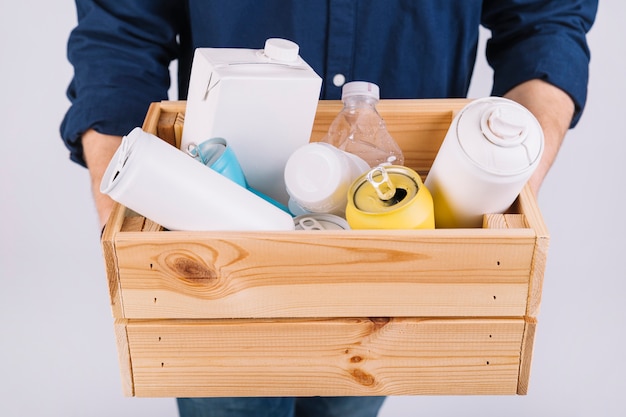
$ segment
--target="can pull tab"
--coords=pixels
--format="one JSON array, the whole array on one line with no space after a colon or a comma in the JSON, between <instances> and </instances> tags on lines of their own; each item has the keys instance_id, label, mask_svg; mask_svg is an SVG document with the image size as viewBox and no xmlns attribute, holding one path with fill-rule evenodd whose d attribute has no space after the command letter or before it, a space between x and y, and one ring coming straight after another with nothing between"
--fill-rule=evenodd
<instances>
[{"instance_id":1,"label":"can pull tab","mask_svg":"<svg viewBox=\"0 0 626 417\"><path fill-rule=\"evenodd\" d=\"M199 151L198 146L194 143L189 143L186 150L186 153L193 158L198 160L203 163L205 162L202 157L202 156Z\"/></svg>"},{"instance_id":2,"label":"can pull tab","mask_svg":"<svg viewBox=\"0 0 626 417\"><path fill-rule=\"evenodd\" d=\"M299 224L302 228L304 230L323 230L325 229L315 218L309 217L304 218L300 219Z\"/></svg>"},{"instance_id":3,"label":"can pull tab","mask_svg":"<svg viewBox=\"0 0 626 417\"><path fill-rule=\"evenodd\" d=\"M366 179L375 190L378 197L384 206L390 207L404 200L408 194L407 190L401 187L397 188L391 180L384 166L379 165L367 173Z\"/></svg>"},{"instance_id":4,"label":"can pull tab","mask_svg":"<svg viewBox=\"0 0 626 417\"><path fill-rule=\"evenodd\" d=\"M396 192L396 188L393 183L390 179L386 170L383 166L378 166L368 172L367 176L367 180L372 186L375 190L377 194L380 199L386 201L391 200L395 196Z\"/></svg>"}]
</instances>

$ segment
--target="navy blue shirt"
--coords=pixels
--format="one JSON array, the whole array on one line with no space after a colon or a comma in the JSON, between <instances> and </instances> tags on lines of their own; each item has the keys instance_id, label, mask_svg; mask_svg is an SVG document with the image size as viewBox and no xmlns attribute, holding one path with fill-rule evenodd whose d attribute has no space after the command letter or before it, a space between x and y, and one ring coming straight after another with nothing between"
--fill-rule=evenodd
<instances>
[{"instance_id":1,"label":"navy blue shirt","mask_svg":"<svg viewBox=\"0 0 626 417\"><path fill-rule=\"evenodd\" d=\"M149 0L103 1L77 0L78 25L71 33L68 44L68 57L74 68L74 77L68 89L71 105L61 125L61 134L73 160L84 165L80 136L90 127L104 134L123 135L142 123L149 103L166 99L170 82L169 63L178 59L180 99L186 97L193 51L198 47L236 47L261 49L267 37L287 38L299 44L300 54L324 80L320 99L340 99L341 79L370 81L380 85L381 98L441 98L464 97L467 93L475 61L479 26L484 25L493 34L487 45L487 58L494 71L493 95L502 95L518 84L537 77L558 86L571 96L577 108L572 125L577 122L586 101L589 57L586 35L596 17L597 0L540 1L536 0L318 0L311 1L263 0Z\"/></svg>"}]
</instances>

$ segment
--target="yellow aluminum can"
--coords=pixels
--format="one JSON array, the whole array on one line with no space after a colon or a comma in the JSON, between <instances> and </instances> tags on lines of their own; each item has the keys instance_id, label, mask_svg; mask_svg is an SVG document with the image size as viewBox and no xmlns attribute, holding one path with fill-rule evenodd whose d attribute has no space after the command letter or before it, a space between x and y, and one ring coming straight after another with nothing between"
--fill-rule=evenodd
<instances>
[{"instance_id":1,"label":"yellow aluminum can","mask_svg":"<svg viewBox=\"0 0 626 417\"><path fill-rule=\"evenodd\" d=\"M434 229L435 225L434 217L433 200L430 192L424 185L419 175L413 170L404 166L391 165L387 166L379 166L362 175L353 182L348 192L348 201L346 209L346 219L351 229Z\"/></svg>"}]
</instances>

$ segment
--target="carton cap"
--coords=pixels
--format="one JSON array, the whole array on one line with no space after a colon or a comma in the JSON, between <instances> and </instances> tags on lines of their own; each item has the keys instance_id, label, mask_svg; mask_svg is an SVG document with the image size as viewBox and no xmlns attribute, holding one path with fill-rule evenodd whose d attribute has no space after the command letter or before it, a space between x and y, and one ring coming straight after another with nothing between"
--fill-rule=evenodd
<instances>
[{"instance_id":1,"label":"carton cap","mask_svg":"<svg viewBox=\"0 0 626 417\"><path fill-rule=\"evenodd\" d=\"M299 48L298 44L288 40L279 38L271 38L266 40L264 50L264 54L271 59L281 62L296 62L298 59Z\"/></svg>"}]
</instances>

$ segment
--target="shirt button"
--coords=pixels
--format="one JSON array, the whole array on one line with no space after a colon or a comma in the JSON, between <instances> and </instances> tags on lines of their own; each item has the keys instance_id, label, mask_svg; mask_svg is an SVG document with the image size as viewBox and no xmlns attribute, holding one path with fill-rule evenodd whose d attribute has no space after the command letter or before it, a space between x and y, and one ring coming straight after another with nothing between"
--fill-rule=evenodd
<instances>
[{"instance_id":1,"label":"shirt button","mask_svg":"<svg viewBox=\"0 0 626 417\"><path fill-rule=\"evenodd\" d=\"M336 87L340 87L344 85L346 81L346 79L344 75L342 74L336 74L333 78L333 83Z\"/></svg>"}]
</instances>

